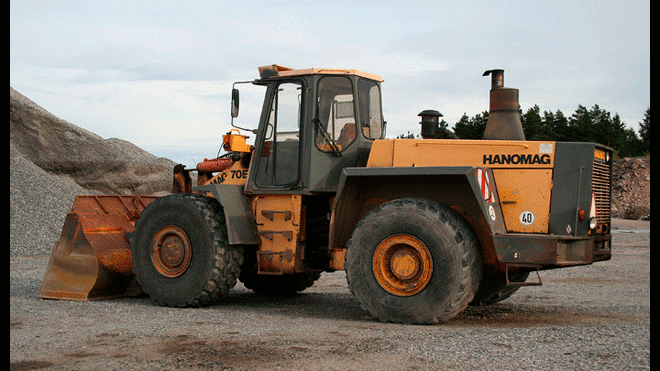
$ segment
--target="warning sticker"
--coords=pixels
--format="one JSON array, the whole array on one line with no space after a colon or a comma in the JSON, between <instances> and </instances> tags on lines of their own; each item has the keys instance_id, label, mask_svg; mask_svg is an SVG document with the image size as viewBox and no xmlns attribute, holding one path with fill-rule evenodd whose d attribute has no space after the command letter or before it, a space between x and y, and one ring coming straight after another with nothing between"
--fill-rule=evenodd
<instances>
[{"instance_id":1,"label":"warning sticker","mask_svg":"<svg viewBox=\"0 0 660 371\"><path fill-rule=\"evenodd\" d=\"M478 168L476 171L476 175L480 190L484 201L489 202L493 202L494 198L487 173L484 169Z\"/></svg>"},{"instance_id":2,"label":"warning sticker","mask_svg":"<svg viewBox=\"0 0 660 371\"><path fill-rule=\"evenodd\" d=\"M540 143L539 146L539 153L550 154L553 152L553 144L551 143Z\"/></svg>"}]
</instances>

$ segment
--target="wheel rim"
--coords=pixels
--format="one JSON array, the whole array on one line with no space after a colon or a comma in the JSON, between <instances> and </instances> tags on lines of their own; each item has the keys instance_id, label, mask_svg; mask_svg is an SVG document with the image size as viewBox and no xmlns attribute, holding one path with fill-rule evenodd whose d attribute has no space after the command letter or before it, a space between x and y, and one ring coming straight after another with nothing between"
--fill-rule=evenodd
<instances>
[{"instance_id":1,"label":"wheel rim","mask_svg":"<svg viewBox=\"0 0 660 371\"><path fill-rule=\"evenodd\" d=\"M430 252L423 242L414 237L406 235L396 235L383 240L376 249L373 260L373 268L376 280L389 293L399 296L410 296L416 294L424 289L430 281L432 274L433 261Z\"/></svg>"},{"instance_id":2,"label":"wheel rim","mask_svg":"<svg viewBox=\"0 0 660 371\"><path fill-rule=\"evenodd\" d=\"M162 275L169 278L174 278L179 276L185 272L189 266L192 254L191 244L185 232L181 229L175 226L167 226L160 230L153 238L151 248L151 259L156 270Z\"/></svg>"}]
</instances>

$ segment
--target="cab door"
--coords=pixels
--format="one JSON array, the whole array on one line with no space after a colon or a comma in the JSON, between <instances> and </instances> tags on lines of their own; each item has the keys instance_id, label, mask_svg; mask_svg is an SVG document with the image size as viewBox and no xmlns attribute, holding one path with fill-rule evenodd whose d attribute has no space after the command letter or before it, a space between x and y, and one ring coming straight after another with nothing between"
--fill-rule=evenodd
<instances>
[{"instance_id":1,"label":"cab door","mask_svg":"<svg viewBox=\"0 0 660 371\"><path fill-rule=\"evenodd\" d=\"M300 182L301 124L302 117L303 87L302 81L296 80L277 83L271 98L268 116L263 133L263 143L260 150L254 154L256 162L254 178L256 188L261 189L267 188L290 189L297 188Z\"/></svg>"}]
</instances>

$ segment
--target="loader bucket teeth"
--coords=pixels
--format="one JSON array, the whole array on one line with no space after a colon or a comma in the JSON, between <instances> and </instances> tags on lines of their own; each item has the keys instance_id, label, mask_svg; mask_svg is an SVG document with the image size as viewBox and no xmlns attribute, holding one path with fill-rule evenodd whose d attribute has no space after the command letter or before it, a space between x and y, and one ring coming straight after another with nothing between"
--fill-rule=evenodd
<instances>
[{"instance_id":1,"label":"loader bucket teeth","mask_svg":"<svg viewBox=\"0 0 660 371\"><path fill-rule=\"evenodd\" d=\"M128 234L134 231L134 223L148 204L157 198L152 196L135 196L103 195L101 196L78 196L65 220L61 236L56 243L47 266L38 294L40 298L85 301L127 296L138 296L141 291L135 280L132 267Z\"/></svg>"}]
</instances>

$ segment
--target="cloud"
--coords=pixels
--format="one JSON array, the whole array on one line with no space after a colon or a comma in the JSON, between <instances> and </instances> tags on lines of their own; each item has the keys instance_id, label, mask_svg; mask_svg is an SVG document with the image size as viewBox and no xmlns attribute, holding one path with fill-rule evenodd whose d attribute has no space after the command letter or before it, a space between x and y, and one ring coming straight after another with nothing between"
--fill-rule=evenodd
<instances>
[{"instance_id":1,"label":"cloud","mask_svg":"<svg viewBox=\"0 0 660 371\"><path fill-rule=\"evenodd\" d=\"M419 130L419 111L437 108L451 126L465 113L471 116L488 109L489 79L481 77L483 70L505 68L505 86L519 88L523 110L536 103L544 110L561 110L569 116L578 104L589 106L596 104L611 112L618 112L628 124L640 121L650 101L650 9L647 1L607 2L463 2L326 1L308 2L287 1L267 2L162 2L12 1L10 8L10 85L54 114L105 137L119 137L152 148L173 148L182 143L197 143L202 157L214 155L215 144L229 128L229 95L232 82L257 78L257 66L276 63L294 68L353 68L383 76L383 109L390 136ZM248 86L241 86L241 117L246 127L256 127L264 92L248 92Z\"/></svg>"}]
</instances>

